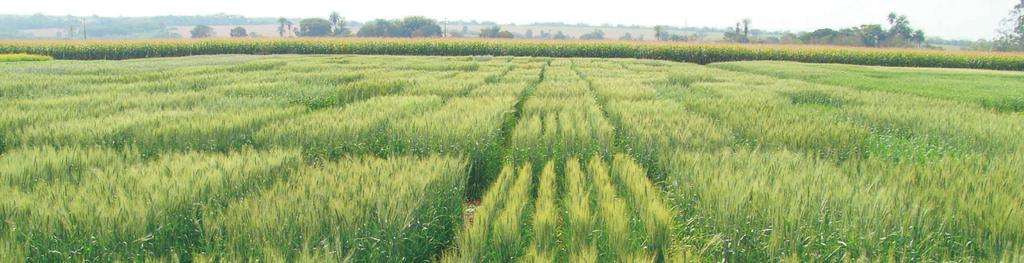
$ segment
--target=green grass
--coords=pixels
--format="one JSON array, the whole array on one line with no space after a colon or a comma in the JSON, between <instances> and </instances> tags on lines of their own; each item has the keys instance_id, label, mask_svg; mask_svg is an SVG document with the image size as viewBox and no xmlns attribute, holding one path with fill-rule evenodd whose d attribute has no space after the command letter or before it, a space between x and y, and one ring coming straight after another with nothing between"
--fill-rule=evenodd
<instances>
[{"instance_id":1,"label":"green grass","mask_svg":"<svg viewBox=\"0 0 1024 263\"><path fill-rule=\"evenodd\" d=\"M655 60L530 57L422 57L335 55L221 55L112 61L51 61L36 63L0 63L0 187L0 261L347 261L536 262L835 261L1019 261L1024 250L1024 162L1024 115L1005 102L1020 94L1019 73L975 70L893 68L771 62L724 63L707 66ZM467 41L485 50L493 45L547 45L551 43ZM444 41L380 41L410 48L430 42L451 49ZM271 41L283 48L320 41ZM216 45L246 42L169 42Z\"/></svg>"},{"instance_id":2,"label":"green grass","mask_svg":"<svg viewBox=\"0 0 1024 263\"><path fill-rule=\"evenodd\" d=\"M1024 112L1024 82L1019 81L1024 75L1017 72L975 70L977 71L941 69L926 70L909 68L890 68L827 64L806 64L783 62L732 62L715 64L711 66L724 69L765 75L782 78L804 80L817 83L854 88L867 91L880 91L970 103L998 111L1009 112Z\"/></svg>"}]
</instances>

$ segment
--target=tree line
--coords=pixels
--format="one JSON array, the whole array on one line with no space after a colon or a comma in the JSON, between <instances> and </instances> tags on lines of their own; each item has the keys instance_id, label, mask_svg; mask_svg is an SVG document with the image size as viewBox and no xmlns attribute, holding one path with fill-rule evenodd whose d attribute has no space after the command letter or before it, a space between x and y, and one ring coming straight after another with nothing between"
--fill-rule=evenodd
<instances>
[{"instance_id":1,"label":"tree line","mask_svg":"<svg viewBox=\"0 0 1024 263\"><path fill-rule=\"evenodd\" d=\"M800 34L796 37L801 43L810 44L841 45L875 47L921 47L925 45L926 38L925 34L922 30L913 28L905 15L899 15L895 13L890 13L885 20L888 22L888 29L879 24L867 24L857 27L853 27L836 30L828 28L819 29L814 31Z\"/></svg>"},{"instance_id":2,"label":"tree line","mask_svg":"<svg viewBox=\"0 0 1024 263\"><path fill-rule=\"evenodd\" d=\"M229 32L230 37L257 37L256 33L246 30L245 25L276 24L278 37L464 37L473 35L483 38L566 39L597 40L610 39L600 28L573 36L557 30L544 30L526 29L524 33L514 33L493 22L456 21L462 28L450 30L436 20L420 16L412 16L399 19L377 19L362 23L347 21L335 11L323 18L292 19L280 18L247 18L242 16L222 14L201 16L118 17L114 18L101 17L47 16L39 14L29 16L9 15L0 15L0 38L32 38L19 30L50 28L59 28L56 38L81 39L88 37L109 38L173 38L181 36L169 30L169 26L196 25L190 32L190 37L199 38L217 36L212 26L221 25L235 25ZM846 28L823 28L808 32L793 33L783 32L768 32L754 28L752 19L739 20L734 26L724 29L687 29L660 25L653 28L655 41L685 41L702 42L711 36L720 34L722 38L714 37L712 41L721 41L741 43L840 45L851 46L880 47L913 47L936 48L932 45L966 47L973 50L996 51L1024 51L1024 0L1016 4L1002 22L998 37L991 39L971 40L945 40L927 36L923 30L913 28L907 16L890 13L883 24L868 24ZM627 41L644 40L644 35L633 32L624 34L612 39ZM533 25L574 26L562 23L538 23ZM477 32L470 32L467 25L478 27ZM606 26L620 28L642 28L637 26Z\"/></svg>"},{"instance_id":3,"label":"tree line","mask_svg":"<svg viewBox=\"0 0 1024 263\"><path fill-rule=\"evenodd\" d=\"M912 28L907 16L890 13L887 19L889 24L887 29L879 24L869 24L836 30L829 28L818 29L810 32L794 33L783 33L771 36L765 36L765 31L754 29L752 19L746 18L737 22L734 27L730 27L722 33L722 41L740 43L792 44L844 45L849 46L884 47L921 47L926 45L925 33L921 30ZM664 41L702 41L709 36L702 31L687 35L672 33L669 26L654 26L654 35L657 40Z\"/></svg>"},{"instance_id":4,"label":"tree line","mask_svg":"<svg viewBox=\"0 0 1024 263\"><path fill-rule=\"evenodd\" d=\"M990 41L978 40L971 48L977 50L1000 51L1024 51L1024 0L1021 0L1021 2L1013 7L1006 18L1002 20L1002 24L997 37Z\"/></svg>"}]
</instances>

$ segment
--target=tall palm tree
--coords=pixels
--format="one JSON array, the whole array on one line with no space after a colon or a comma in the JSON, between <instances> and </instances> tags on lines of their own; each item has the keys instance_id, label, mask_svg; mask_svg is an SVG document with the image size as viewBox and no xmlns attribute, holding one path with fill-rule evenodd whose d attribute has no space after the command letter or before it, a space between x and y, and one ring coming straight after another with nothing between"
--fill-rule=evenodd
<instances>
[{"instance_id":1,"label":"tall palm tree","mask_svg":"<svg viewBox=\"0 0 1024 263\"><path fill-rule=\"evenodd\" d=\"M286 18L282 17L277 20L280 25L279 24L278 30L280 37L284 37L286 32L287 24L291 24L290 23Z\"/></svg>"},{"instance_id":2,"label":"tall palm tree","mask_svg":"<svg viewBox=\"0 0 1024 263\"><path fill-rule=\"evenodd\" d=\"M894 25L898 17L896 13L894 12L890 12L887 18L887 20L890 25Z\"/></svg>"},{"instance_id":3,"label":"tall palm tree","mask_svg":"<svg viewBox=\"0 0 1024 263\"><path fill-rule=\"evenodd\" d=\"M340 16L338 12L334 11L332 11L329 16L329 20L331 23L332 28L332 32L337 33L337 28L342 18Z\"/></svg>"}]
</instances>

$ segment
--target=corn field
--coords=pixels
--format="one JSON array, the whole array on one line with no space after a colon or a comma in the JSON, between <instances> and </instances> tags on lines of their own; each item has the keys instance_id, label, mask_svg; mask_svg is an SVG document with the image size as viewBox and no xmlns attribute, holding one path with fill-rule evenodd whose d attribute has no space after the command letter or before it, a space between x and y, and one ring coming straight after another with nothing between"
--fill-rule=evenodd
<instances>
[{"instance_id":1,"label":"corn field","mask_svg":"<svg viewBox=\"0 0 1024 263\"><path fill-rule=\"evenodd\" d=\"M821 63L917 67L970 68L1024 71L1024 55L1017 53L970 52L913 49L890 49L820 46L752 45L724 44L682 44L663 42L563 41L449 39L326 39L308 38L304 39L280 39L238 40L226 39L210 40L62 41L0 41L0 53L22 53L44 55L59 59L92 60L114 60L142 58L229 54L348 54L381 55L456 56L484 55L499 56L628 58L663 60L704 64L733 61L770 60Z\"/></svg>"},{"instance_id":2,"label":"corn field","mask_svg":"<svg viewBox=\"0 0 1024 263\"><path fill-rule=\"evenodd\" d=\"M744 262L781 261L842 262L1021 261L1024 257L1024 117L1021 72L966 69L931 69L773 62L717 62L807 52L803 61L895 65L1021 69L1014 54L976 61L983 54L912 52L893 60L887 50L637 44L613 42L516 42L412 40L291 40L257 41L217 41L0 43L0 52L41 53L60 59L118 59L230 53L253 54L299 53L320 55L219 55L103 61L20 61L0 64L0 262L102 261L529 262ZM452 55L460 56L384 56L355 54ZM559 58L578 55L627 58ZM687 54L714 54L693 61ZM732 49L745 58L723 55Z\"/></svg>"}]
</instances>

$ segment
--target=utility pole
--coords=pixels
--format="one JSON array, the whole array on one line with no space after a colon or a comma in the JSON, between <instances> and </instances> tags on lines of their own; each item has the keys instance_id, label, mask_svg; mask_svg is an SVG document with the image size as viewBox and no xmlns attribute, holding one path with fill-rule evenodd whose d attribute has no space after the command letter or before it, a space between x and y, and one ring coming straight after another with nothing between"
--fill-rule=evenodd
<instances>
[{"instance_id":1,"label":"utility pole","mask_svg":"<svg viewBox=\"0 0 1024 263\"><path fill-rule=\"evenodd\" d=\"M80 19L82 31L83 33L83 40L87 40L87 32L86 23L84 18L83 18L81 19Z\"/></svg>"},{"instance_id":2,"label":"utility pole","mask_svg":"<svg viewBox=\"0 0 1024 263\"><path fill-rule=\"evenodd\" d=\"M448 30L448 22L446 16L443 21L443 24L444 26L442 38L447 38L448 36L447 32Z\"/></svg>"}]
</instances>

